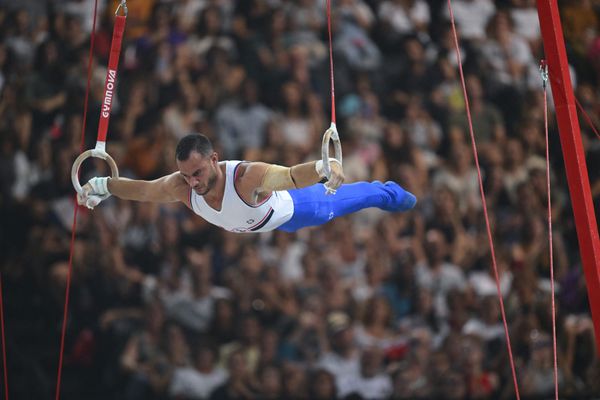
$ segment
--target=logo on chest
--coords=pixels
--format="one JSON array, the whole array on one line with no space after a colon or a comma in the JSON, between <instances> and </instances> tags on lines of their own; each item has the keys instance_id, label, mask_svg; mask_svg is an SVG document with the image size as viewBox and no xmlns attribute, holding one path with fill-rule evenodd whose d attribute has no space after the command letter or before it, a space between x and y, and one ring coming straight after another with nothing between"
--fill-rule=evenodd
<instances>
[{"instance_id":1,"label":"logo on chest","mask_svg":"<svg viewBox=\"0 0 600 400\"><path fill-rule=\"evenodd\" d=\"M252 224L256 221L253 219L249 219L245 222L248 224Z\"/></svg>"}]
</instances>

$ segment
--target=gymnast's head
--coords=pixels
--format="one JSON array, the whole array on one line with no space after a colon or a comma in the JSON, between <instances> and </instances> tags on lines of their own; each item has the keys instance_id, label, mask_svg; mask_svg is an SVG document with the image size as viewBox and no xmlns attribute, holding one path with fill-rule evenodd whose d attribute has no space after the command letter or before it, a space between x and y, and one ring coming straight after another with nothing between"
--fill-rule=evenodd
<instances>
[{"instance_id":1,"label":"gymnast's head","mask_svg":"<svg viewBox=\"0 0 600 400\"><path fill-rule=\"evenodd\" d=\"M213 147L211 142L205 135L199 134L191 134L182 138L177 145L176 150L176 160L180 173L188 184L198 195L207 195L217 182L218 156Z\"/></svg>"}]
</instances>

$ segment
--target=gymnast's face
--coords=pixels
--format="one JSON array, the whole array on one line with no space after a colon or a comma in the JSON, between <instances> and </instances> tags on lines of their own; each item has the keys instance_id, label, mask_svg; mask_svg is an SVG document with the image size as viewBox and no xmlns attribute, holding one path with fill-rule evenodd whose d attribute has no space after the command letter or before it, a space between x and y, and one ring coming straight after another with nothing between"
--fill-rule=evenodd
<instances>
[{"instance_id":1,"label":"gymnast's face","mask_svg":"<svg viewBox=\"0 0 600 400\"><path fill-rule=\"evenodd\" d=\"M192 151L188 159L182 161L177 159L177 163L181 174L190 187L198 194L204 196L215 186L217 179L218 158L217 153L213 152L210 156L206 157L197 152Z\"/></svg>"}]
</instances>

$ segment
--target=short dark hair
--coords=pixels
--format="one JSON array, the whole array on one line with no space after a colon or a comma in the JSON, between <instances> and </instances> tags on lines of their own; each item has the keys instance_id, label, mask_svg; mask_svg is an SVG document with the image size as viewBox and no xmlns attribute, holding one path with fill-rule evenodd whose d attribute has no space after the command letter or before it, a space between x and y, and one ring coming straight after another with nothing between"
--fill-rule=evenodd
<instances>
[{"instance_id":1,"label":"short dark hair","mask_svg":"<svg viewBox=\"0 0 600 400\"><path fill-rule=\"evenodd\" d=\"M205 135L199 134L190 134L180 139L180 140L176 148L176 156L177 160L181 161L185 161L189 158L192 151L194 151L198 153L204 157L209 157L213 152L213 147L211 141Z\"/></svg>"}]
</instances>

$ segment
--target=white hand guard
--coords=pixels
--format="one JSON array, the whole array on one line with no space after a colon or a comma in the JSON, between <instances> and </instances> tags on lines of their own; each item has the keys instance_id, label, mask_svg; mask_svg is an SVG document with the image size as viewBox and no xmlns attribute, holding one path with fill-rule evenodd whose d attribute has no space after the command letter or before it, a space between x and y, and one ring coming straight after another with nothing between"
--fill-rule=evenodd
<instances>
[{"instance_id":1,"label":"white hand guard","mask_svg":"<svg viewBox=\"0 0 600 400\"><path fill-rule=\"evenodd\" d=\"M104 200L111 195L108 189L108 177L92 177L88 182L91 189L87 194L91 196L97 196Z\"/></svg>"},{"instance_id":2,"label":"white hand guard","mask_svg":"<svg viewBox=\"0 0 600 400\"><path fill-rule=\"evenodd\" d=\"M111 195L107 187L108 177L95 177L91 179L82 187L83 191L82 193L78 194L78 203L81 205L85 205L87 208L92 209L96 206L102 201L106 199Z\"/></svg>"}]
</instances>

